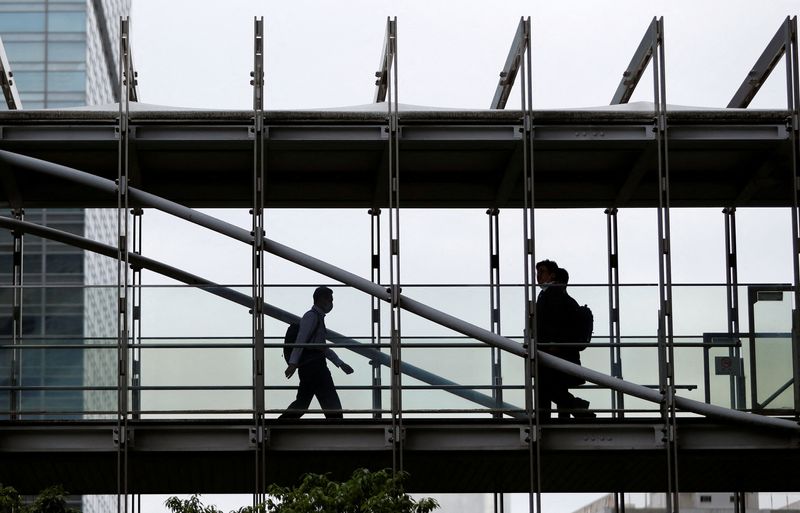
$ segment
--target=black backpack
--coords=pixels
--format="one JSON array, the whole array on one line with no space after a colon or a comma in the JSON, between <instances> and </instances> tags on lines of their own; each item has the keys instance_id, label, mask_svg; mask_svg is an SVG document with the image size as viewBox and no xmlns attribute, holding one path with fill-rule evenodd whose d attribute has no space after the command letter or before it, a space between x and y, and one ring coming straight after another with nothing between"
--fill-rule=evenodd
<instances>
[{"instance_id":1,"label":"black backpack","mask_svg":"<svg viewBox=\"0 0 800 513\"><path fill-rule=\"evenodd\" d=\"M283 355L285 360L288 364L292 352L294 348L299 330L299 323L291 323L287 328L284 338Z\"/></svg>"},{"instance_id":2,"label":"black backpack","mask_svg":"<svg viewBox=\"0 0 800 513\"><path fill-rule=\"evenodd\" d=\"M283 353L284 358L288 365L299 331L299 323L291 323L287 328L284 338ZM314 335L319 327L319 318L317 315L317 325L312 333L312 337Z\"/></svg>"},{"instance_id":3,"label":"black backpack","mask_svg":"<svg viewBox=\"0 0 800 513\"><path fill-rule=\"evenodd\" d=\"M575 346L580 352L586 349L590 343L593 332L593 315L591 309L586 305L576 307L573 322L575 341L583 345Z\"/></svg>"}]
</instances>

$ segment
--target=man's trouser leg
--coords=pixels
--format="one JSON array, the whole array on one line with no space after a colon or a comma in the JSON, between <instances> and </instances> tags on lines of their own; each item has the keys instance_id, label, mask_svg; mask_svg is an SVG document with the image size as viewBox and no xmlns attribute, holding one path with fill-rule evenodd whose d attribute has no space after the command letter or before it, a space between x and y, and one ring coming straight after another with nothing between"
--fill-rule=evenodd
<instances>
[{"instance_id":1,"label":"man's trouser leg","mask_svg":"<svg viewBox=\"0 0 800 513\"><path fill-rule=\"evenodd\" d=\"M285 419L293 419L300 418L308 408L315 393L315 376L314 369L309 368L308 364L298 368L298 372L300 380L296 398L287 408L287 410L278 418Z\"/></svg>"},{"instance_id":2,"label":"man's trouser leg","mask_svg":"<svg viewBox=\"0 0 800 513\"><path fill-rule=\"evenodd\" d=\"M322 369L317 373L318 379L316 391L316 396L326 417L334 419L343 418L342 407L340 399L337 392L329 370L323 359Z\"/></svg>"}]
</instances>

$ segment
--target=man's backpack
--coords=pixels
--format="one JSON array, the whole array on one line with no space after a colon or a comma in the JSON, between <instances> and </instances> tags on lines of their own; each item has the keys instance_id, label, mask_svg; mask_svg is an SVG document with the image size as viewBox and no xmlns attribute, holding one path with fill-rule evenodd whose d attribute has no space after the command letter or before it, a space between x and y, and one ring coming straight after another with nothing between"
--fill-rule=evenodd
<instances>
[{"instance_id":1,"label":"man's backpack","mask_svg":"<svg viewBox=\"0 0 800 513\"><path fill-rule=\"evenodd\" d=\"M294 348L299 330L299 323L291 323L287 328L284 338L283 355L285 360L288 364L292 352Z\"/></svg>"},{"instance_id":2,"label":"man's backpack","mask_svg":"<svg viewBox=\"0 0 800 513\"><path fill-rule=\"evenodd\" d=\"M291 323L287 328L284 338L283 353L284 358L288 365L299 331L299 323ZM316 316L316 325L312 333L312 338L320 326L319 316Z\"/></svg>"},{"instance_id":3,"label":"man's backpack","mask_svg":"<svg viewBox=\"0 0 800 513\"><path fill-rule=\"evenodd\" d=\"M588 347L593 333L593 315L591 309L586 305L576 307L573 321L574 335L577 343L583 344L575 347L580 351L582 351Z\"/></svg>"}]
</instances>

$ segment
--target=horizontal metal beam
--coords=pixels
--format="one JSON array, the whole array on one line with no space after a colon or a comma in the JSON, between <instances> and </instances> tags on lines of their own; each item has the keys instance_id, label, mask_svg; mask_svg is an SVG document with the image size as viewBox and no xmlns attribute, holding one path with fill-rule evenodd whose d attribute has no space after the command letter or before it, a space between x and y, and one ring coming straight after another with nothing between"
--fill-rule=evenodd
<instances>
[{"instance_id":1,"label":"horizontal metal beam","mask_svg":"<svg viewBox=\"0 0 800 513\"><path fill-rule=\"evenodd\" d=\"M240 419L210 420L181 420L167 421L131 421L126 434L130 493L251 493L254 454L257 448L252 442L252 426ZM529 467L528 423L515 421L465 419L437 421L407 419L404 423L405 467L411 476L407 489L412 492L514 492L527 490L529 483L524 470ZM585 492L614 490L649 491L663 488L663 425L633 418L615 423L543 425L540 449L544 491ZM75 494L116 493L117 451L113 421L54 421L44 423L0 424L0 481L26 493L36 493L46 484L58 482ZM745 488L755 491L795 490L800 484L796 470L800 462L800 442L795 434L710 423L702 419L678 419L681 436L682 491L713 491ZM348 477L359 465L377 470L391 463L391 445L386 441L391 425L387 420L341 421L311 420L290 422L268 420L265 427L266 475L268 482L291 483L307 472L332 473L335 478Z\"/></svg>"},{"instance_id":2,"label":"horizontal metal beam","mask_svg":"<svg viewBox=\"0 0 800 513\"><path fill-rule=\"evenodd\" d=\"M787 46L787 38L790 19L787 17L775 34L752 68L747 75L727 106L729 108L746 108L768 78L773 70L785 53Z\"/></svg>"},{"instance_id":3,"label":"horizontal metal beam","mask_svg":"<svg viewBox=\"0 0 800 513\"><path fill-rule=\"evenodd\" d=\"M646 31L639 45L623 75L619 85L610 103L612 105L627 103L632 95L647 66L651 59L656 48L659 43L658 21L655 16L650 25Z\"/></svg>"}]
</instances>

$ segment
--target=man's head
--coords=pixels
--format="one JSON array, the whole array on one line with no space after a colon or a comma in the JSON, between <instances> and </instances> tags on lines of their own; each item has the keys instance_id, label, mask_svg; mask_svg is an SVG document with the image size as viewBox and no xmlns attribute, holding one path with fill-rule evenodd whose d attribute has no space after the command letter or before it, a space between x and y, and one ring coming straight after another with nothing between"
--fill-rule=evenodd
<instances>
[{"instance_id":1,"label":"man's head","mask_svg":"<svg viewBox=\"0 0 800 513\"><path fill-rule=\"evenodd\" d=\"M561 285L567 285L569 281L569 274L567 270L560 267L556 269L554 283Z\"/></svg>"},{"instance_id":2,"label":"man's head","mask_svg":"<svg viewBox=\"0 0 800 513\"><path fill-rule=\"evenodd\" d=\"M333 306L333 292L329 287L321 286L316 288L313 295L314 304L322 310L323 312L328 313L332 310Z\"/></svg>"},{"instance_id":3,"label":"man's head","mask_svg":"<svg viewBox=\"0 0 800 513\"><path fill-rule=\"evenodd\" d=\"M556 262L549 260L544 260L536 263L536 279L539 284L551 283L556 281L556 273L558 266Z\"/></svg>"}]
</instances>

